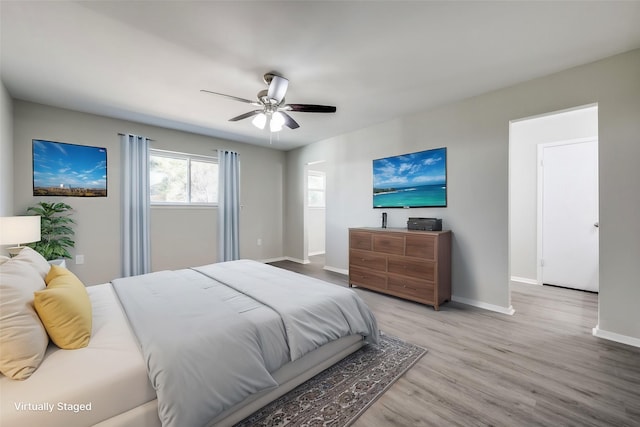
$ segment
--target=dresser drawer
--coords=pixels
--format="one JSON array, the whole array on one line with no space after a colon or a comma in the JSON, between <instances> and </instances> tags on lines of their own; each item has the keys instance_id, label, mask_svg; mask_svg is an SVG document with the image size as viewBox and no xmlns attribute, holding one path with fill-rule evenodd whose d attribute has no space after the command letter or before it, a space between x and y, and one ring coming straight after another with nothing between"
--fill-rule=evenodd
<instances>
[{"instance_id":1,"label":"dresser drawer","mask_svg":"<svg viewBox=\"0 0 640 427\"><path fill-rule=\"evenodd\" d=\"M387 271L390 273L394 273L414 277L420 279L431 281L435 281L435 262L412 258L403 258L388 256Z\"/></svg>"},{"instance_id":2,"label":"dresser drawer","mask_svg":"<svg viewBox=\"0 0 640 427\"><path fill-rule=\"evenodd\" d=\"M412 298L419 299L424 302L432 303L434 299L434 283L429 281L394 275L389 275L387 279L387 288L388 290L400 295Z\"/></svg>"},{"instance_id":3,"label":"dresser drawer","mask_svg":"<svg viewBox=\"0 0 640 427\"><path fill-rule=\"evenodd\" d=\"M436 254L436 236L426 235L406 235L406 244L405 255L408 256L422 258L430 260L435 260Z\"/></svg>"},{"instance_id":4,"label":"dresser drawer","mask_svg":"<svg viewBox=\"0 0 640 427\"><path fill-rule=\"evenodd\" d=\"M424 292L431 293L431 295L434 291L434 282L426 280L418 279L404 276L389 274L387 282L388 286L389 287L393 286L397 288L402 288L409 287L415 289L420 289Z\"/></svg>"},{"instance_id":5,"label":"dresser drawer","mask_svg":"<svg viewBox=\"0 0 640 427\"><path fill-rule=\"evenodd\" d=\"M385 274L351 265L349 269L349 283L355 285L370 288L383 290L386 289L386 283L387 279Z\"/></svg>"},{"instance_id":6,"label":"dresser drawer","mask_svg":"<svg viewBox=\"0 0 640 427\"><path fill-rule=\"evenodd\" d=\"M372 252L357 250L353 249L350 250L349 263L349 267L353 266L357 266L371 269L384 272L387 266L387 257L384 255L376 254Z\"/></svg>"},{"instance_id":7,"label":"dresser drawer","mask_svg":"<svg viewBox=\"0 0 640 427\"><path fill-rule=\"evenodd\" d=\"M382 253L398 255L404 255L404 236L396 236L380 234L373 235L373 251Z\"/></svg>"},{"instance_id":8,"label":"dresser drawer","mask_svg":"<svg viewBox=\"0 0 640 427\"><path fill-rule=\"evenodd\" d=\"M372 233L368 232L360 231L351 231L349 235L349 244L351 249L372 250Z\"/></svg>"}]
</instances>

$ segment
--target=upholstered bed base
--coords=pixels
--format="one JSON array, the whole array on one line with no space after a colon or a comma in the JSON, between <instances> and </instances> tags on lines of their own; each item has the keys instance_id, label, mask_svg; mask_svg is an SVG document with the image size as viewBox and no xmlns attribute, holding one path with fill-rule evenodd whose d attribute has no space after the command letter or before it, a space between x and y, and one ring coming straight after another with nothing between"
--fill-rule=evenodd
<instances>
[{"instance_id":1,"label":"upholstered bed base","mask_svg":"<svg viewBox=\"0 0 640 427\"><path fill-rule=\"evenodd\" d=\"M360 335L351 335L329 343L293 362L286 364L272 375L281 386L250 396L242 402L225 411L210 423L211 426L231 426L245 418L262 407L288 392L362 347L365 343ZM98 427L161 427L157 411L157 401L153 400L95 425Z\"/></svg>"}]
</instances>

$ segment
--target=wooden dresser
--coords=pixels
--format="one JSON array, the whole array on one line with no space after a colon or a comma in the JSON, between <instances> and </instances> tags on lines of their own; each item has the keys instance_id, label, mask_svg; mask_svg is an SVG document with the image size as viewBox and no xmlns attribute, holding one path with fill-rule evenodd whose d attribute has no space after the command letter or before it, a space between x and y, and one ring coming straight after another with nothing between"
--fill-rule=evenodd
<instances>
[{"instance_id":1,"label":"wooden dresser","mask_svg":"<svg viewBox=\"0 0 640 427\"><path fill-rule=\"evenodd\" d=\"M357 286L418 302L431 305L438 311L440 304L451 299L451 231L418 231L396 228L350 228L349 233L349 286Z\"/></svg>"}]
</instances>

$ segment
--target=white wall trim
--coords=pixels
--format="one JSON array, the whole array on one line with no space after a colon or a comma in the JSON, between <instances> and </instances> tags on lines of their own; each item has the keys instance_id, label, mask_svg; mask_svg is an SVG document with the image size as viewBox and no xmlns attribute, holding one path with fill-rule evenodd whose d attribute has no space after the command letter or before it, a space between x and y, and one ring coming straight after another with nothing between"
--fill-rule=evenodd
<instances>
[{"instance_id":1,"label":"white wall trim","mask_svg":"<svg viewBox=\"0 0 640 427\"><path fill-rule=\"evenodd\" d=\"M341 274L346 275L350 274L349 273L348 269L340 269L335 267L327 266L326 265L322 268L325 270Z\"/></svg>"},{"instance_id":2,"label":"white wall trim","mask_svg":"<svg viewBox=\"0 0 640 427\"><path fill-rule=\"evenodd\" d=\"M619 334L603 330L599 328L599 325L595 325L597 326L592 329L593 336L600 338L605 339L632 346L640 348L640 339L633 337Z\"/></svg>"},{"instance_id":3,"label":"white wall trim","mask_svg":"<svg viewBox=\"0 0 640 427\"><path fill-rule=\"evenodd\" d=\"M308 264L311 262L308 260L302 260L297 258L289 257L288 256L283 259L294 262L301 264Z\"/></svg>"},{"instance_id":4,"label":"white wall trim","mask_svg":"<svg viewBox=\"0 0 640 427\"><path fill-rule=\"evenodd\" d=\"M516 119L510 120L509 123L513 123L546 117L553 116L561 114L580 110L584 110L597 107L599 103L595 102L597 103L592 103L568 108L534 115Z\"/></svg>"},{"instance_id":5,"label":"white wall trim","mask_svg":"<svg viewBox=\"0 0 640 427\"><path fill-rule=\"evenodd\" d=\"M282 261L286 260L286 258L284 257L276 257L278 258L263 259L259 260L259 262L266 263L268 263Z\"/></svg>"},{"instance_id":6,"label":"white wall trim","mask_svg":"<svg viewBox=\"0 0 640 427\"><path fill-rule=\"evenodd\" d=\"M295 262L301 264L308 264L311 262L308 260L303 260L296 258L290 257L286 256L288 257L279 257L259 260L259 262L266 263L276 262L281 261L290 261Z\"/></svg>"},{"instance_id":7,"label":"white wall trim","mask_svg":"<svg viewBox=\"0 0 640 427\"><path fill-rule=\"evenodd\" d=\"M514 276L510 276L512 277L510 278L511 282L515 282L524 284L533 285L543 285L540 283L535 279L526 278Z\"/></svg>"},{"instance_id":8,"label":"white wall trim","mask_svg":"<svg viewBox=\"0 0 640 427\"><path fill-rule=\"evenodd\" d=\"M510 315L514 315L515 311L512 306L504 307L486 303L485 302L469 299L462 297L452 296L451 301L457 302L468 305L500 313Z\"/></svg>"},{"instance_id":9,"label":"white wall trim","mask_svg":"<svg viewBox=\"0 0 640 427\"><path fill-rule=\"evenodd\" d=\"M325 253L325 251L314 251L316 252L312 252L308 253L308 257L309 256L324 255Z\"/></svg>"}]
</instances>

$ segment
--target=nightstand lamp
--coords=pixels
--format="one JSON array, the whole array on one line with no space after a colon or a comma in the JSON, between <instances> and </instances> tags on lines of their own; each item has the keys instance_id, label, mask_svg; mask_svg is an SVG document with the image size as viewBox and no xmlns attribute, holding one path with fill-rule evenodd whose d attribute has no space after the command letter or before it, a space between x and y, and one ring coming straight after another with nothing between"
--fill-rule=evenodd
<instances>
[{"instance_id":1,"label":"nightstand lamp","mask_svg":"<svg viewBox=\"0 0 640 427\"><path fill-rule=\"evenodd\" d=\"M15 216L11 217L0 217L0 245L18 245L18 246L7 248L7 250L12 257L18 254L23 248L22 244L36 242L41 240L40 216Z\"/></svg>"}]
</instances>

